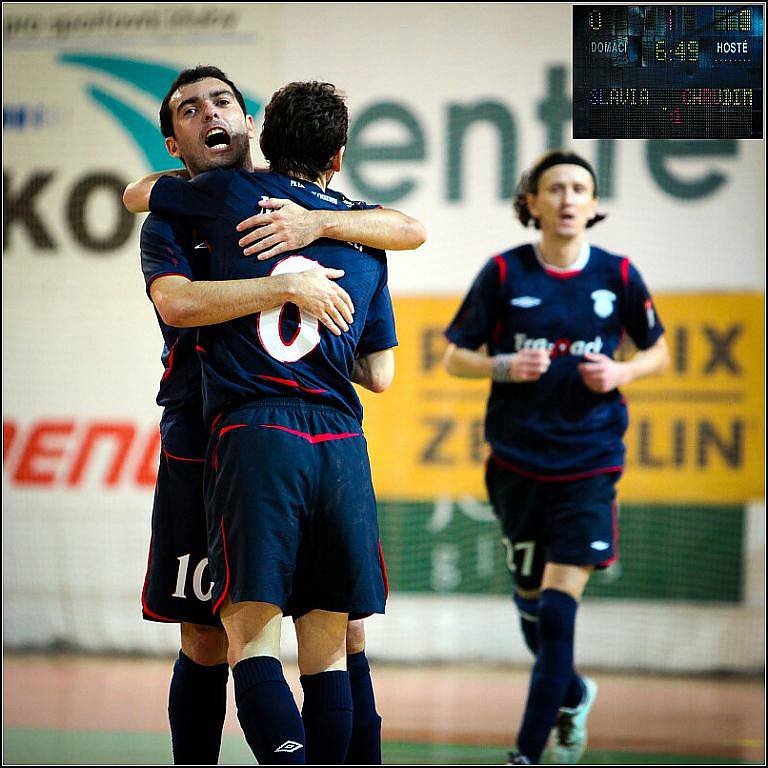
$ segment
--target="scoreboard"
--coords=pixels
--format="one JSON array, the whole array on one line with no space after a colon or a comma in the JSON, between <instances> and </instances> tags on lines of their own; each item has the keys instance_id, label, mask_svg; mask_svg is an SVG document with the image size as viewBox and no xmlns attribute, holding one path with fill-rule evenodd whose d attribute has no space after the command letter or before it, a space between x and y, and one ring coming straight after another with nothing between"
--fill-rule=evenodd
<instances>
[{"instance_id":1,"label":"scoreboard","mask_svg":"<svg viewBox=\"0 0 768 768\"><path fill-rule=\"evenodd\" d=\"M573 7L573 138L763 138L763 6L614 6L582 5Z\"/></svg>"}]
</instances>

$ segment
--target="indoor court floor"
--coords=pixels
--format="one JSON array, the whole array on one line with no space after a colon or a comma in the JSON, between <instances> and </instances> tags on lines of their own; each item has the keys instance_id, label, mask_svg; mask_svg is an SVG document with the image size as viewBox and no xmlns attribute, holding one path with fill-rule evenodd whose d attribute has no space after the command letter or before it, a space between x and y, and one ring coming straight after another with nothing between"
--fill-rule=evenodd
<instances>
[{"instance_id":1,"label":"indoor court floor","mask_svg":"<svg viewBox=\"0 0 768 768\"><path fill-rule=\"evenodd\" d=\"M171 659L63 655L5 654L3 689L3 764L171 764L165 699L172 665ZM763 678L653 676L632 674L610 674L598 671L592 674L601 687L590 720L589 746L583 764L765 764L765 691ZM398 666L379 663L373 669L379 710L383 718L383 762L390 764L503 764L521 715L527 684L527 670L489 665ZM230 696L220 764L251 764L255 762L238 728L230 683ZM297 668L287 663L286 676L295 693L299 690Z\"/></svg>"}]
</instances>

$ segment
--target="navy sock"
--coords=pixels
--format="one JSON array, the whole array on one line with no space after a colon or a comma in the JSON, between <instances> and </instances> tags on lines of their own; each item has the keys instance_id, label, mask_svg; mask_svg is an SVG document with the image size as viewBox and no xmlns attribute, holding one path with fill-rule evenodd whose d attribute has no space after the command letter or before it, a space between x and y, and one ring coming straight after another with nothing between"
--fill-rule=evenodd
<instances>
[{"instance_id":1,"label":"navy sock","mask_svg":"<svg viewBox=\"0 0 768 768\"><path fill-rule=\"evenodd\" d=\"M174 764L218 764L222 733L226 710L226 689L228 677L228 664L205 666L196 663L181 651L174 665L169 694L168 710L171 732Z\"/></svg>"},{"instance_id":2,"label":"navy sock","mask_svg":"<svg viewBox=\"0 0 768 768\"><path fill-rule=\"evenodd\" d=\"M561 706L569 708L575 708L579 706L585 694L585 687L579 675L574 673L573 677L567 691Z\"/></svg>"},{"instance_id":3,"label":"navy sock","mask_svg":"<svg viewBox=\"0 0 768 768\"><path fill-rule=\"evenodd\" d=\"M526 644L533 654L537 657L539 644L538 639L538 598L531 599L522 597L515 591L514 598L520 617L521 628ZM574 672L565 695L562 706L574 708L580 704L584 694L584 687L578 674Z\"/></svg>"},{"instance_id":4,"label":"navy sock","mask_svg":"<svg viewBox=\"0 0 768 768\"><path fill-rule=\"evenodd\" d=\"M539 652L532 672L525 712L517 743L518 749L534 763L538 763L574 673L573 668L573 654L575 619L578 603L572 596L558 590L548 589L542 591L539 600Z\"/></svg>"},{"instance_id":5,"label":"navy sock","mask_svg":"<svg viewBox=\"0 0 768 768\"><path fill-rule=\"evenodd\" d=\"M349 674L346 670L337 670L311 675L301 675L300 681L304 691L304 701L302 712L307 741L306 754L307 763L319 765L343 764L346 758L352 733L353 705Z\"/></svg>"},{"instance_id":6,"label":"navy sock","mask_svg":"<svg viewBox=\"0 0 768 768\"><path fill-rule=\"evenodd\" d=\"M276 658L264 656L243 659L233 669L238 718L247 741L259 763L268 764L305 763L305 737L303 723L291 691L284 677L281 664Z\"/></svg>"},{"instance_id":7,"label":"navy sock","mask_svg":"<svg viewBox=\"0 0 768 768\"><path fill-rule=\"evenodd\" d=\"M381 719L376 710L375 698L370 673L370 668L364 651L347 656L347 664L350 680L353 706L352 736L345 763L351 765L378 765L382 764L381 747Z\"/></svg>"}]
</instances>

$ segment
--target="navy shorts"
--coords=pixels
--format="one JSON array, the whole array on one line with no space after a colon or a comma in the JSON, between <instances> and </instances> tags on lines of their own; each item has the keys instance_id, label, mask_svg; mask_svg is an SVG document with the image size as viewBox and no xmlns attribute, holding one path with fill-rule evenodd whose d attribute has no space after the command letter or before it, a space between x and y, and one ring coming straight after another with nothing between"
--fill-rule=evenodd
<instances>
[{"instance_id":1,"label":"navy shorts","mask_svg":"<svg viewBox=\"0 0 768 768\"><path fill-rule=\"evenodd\" d=\"M507 548L507 561L516 585L524 590L539 589L545 564L549 562L569 565L594 566L599 569L608 567L616 558L617 514L615 485L621 474L617 472L592 475L581 479L562 481L543 481L522 476L502 466L491 456L486 466L486 484L493 509L502 526L504 543Z\"/></svg>"},{"instance_id":2,"label":"navy shorts","mask_svg":"<svg viewBox=\"0 0 768 768\"><path fill-rule=\"evenodd\" d=\"M152 532L147 570L142 597L143 617L148 620L170 622L186 622L221 627L220 619L211 612L212 598L210 571L208 567L207 538L203 482L207 433L200 415L181 415L163 419L161 426L162 446L152 514Z\"/></svg>"},{"instance_id":3,"label":"navy shorts","mask_svg":"<svg viewBox=\"0 0 768 768\"><path fill-rule=\"evenodd\" d=\"M366 441L359 422L333 407L311 405L298 399L268 399L231 411L215 424L206 466L206 506L214 597L213 611L217 611L226 595L234 602L257 601L278 605L285 614L296 618L314 609L350 614L351 619L385 611L386 583Z\"/></svg>"}]
</instances>

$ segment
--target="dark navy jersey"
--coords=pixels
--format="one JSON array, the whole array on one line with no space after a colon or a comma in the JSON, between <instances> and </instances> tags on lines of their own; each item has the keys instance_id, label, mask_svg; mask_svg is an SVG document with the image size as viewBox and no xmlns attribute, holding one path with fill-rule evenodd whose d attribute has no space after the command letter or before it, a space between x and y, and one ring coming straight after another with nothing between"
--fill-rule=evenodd
<instances>
[{"instance_id":1,"label":"dark navy jersey","mask_svg":"<svg viewBox=\"0 0 768 768\"><path fill-rule=\"evenodd\" d=\"M140 240L142 268L148 296L151 284L160 276L180 275L191 280L209 279L209 253L205 242L190 228L163 216L153 213L147 217L142 227ZM202 401L200 363L196 350L197 328L175 328L165 324L159 314L155 311L165 344L162 353L163 371L156 402L168 411L185 410L202 414Z\"/></svg>"},{"instance_id":2,"label":"dark navy jersey","mask_svg":"<svg viewBox=\"0 0 768 768\"><path fill-rule=\"evenodd\" d=\"M623 436L628 423L625 401L618 389L602 394L590 391L583 382L577 368L586 353L601 353L613 358L626 332L639 350L650 348L663 334L663 328L641 276L629 260L593 246L586 246L578 267L566 272L549 269L540 260L534 246L525 244L492 258L481 270L445 335L459 347L475 350L485 344L489 355L517 352L525 348L549 349L552 365L538 381L522 383L492 383L484 430L494 456L511 469L541 477L560 478L622 469L624 462Z\"/></svg>"},{"instance_id":3,"label":"dark navy jersey","mask_svg":"<svg viewBox=\"0 0 768 768\"><path fill-rule=\"evenodd\" d=\"M346 270L339 283L350 295L355 307L354 322L348 332L336 337L316 320L289 303L274 309L200 330L200 341L206 418L210 420L225 409L259 398L293 396L338 407L362 421L362 407L350 379L356 354L366 354L390 348L397 345L384 252L324 239L276 261L259 261L256 256L244 256L237 242L241 236L235 229L237 223L261 210L257 202L263 197L288 198L310 209L342 210L363 207L330 190L324 191L315 184L272 173L235 170L215 170L199 175L188 183L172 177L161 177L154 186L150 201L150 209L190 221L209 243L211 279L226 280L259 277L301 270L318 265Z\"/></svg>"}]
</instances>

